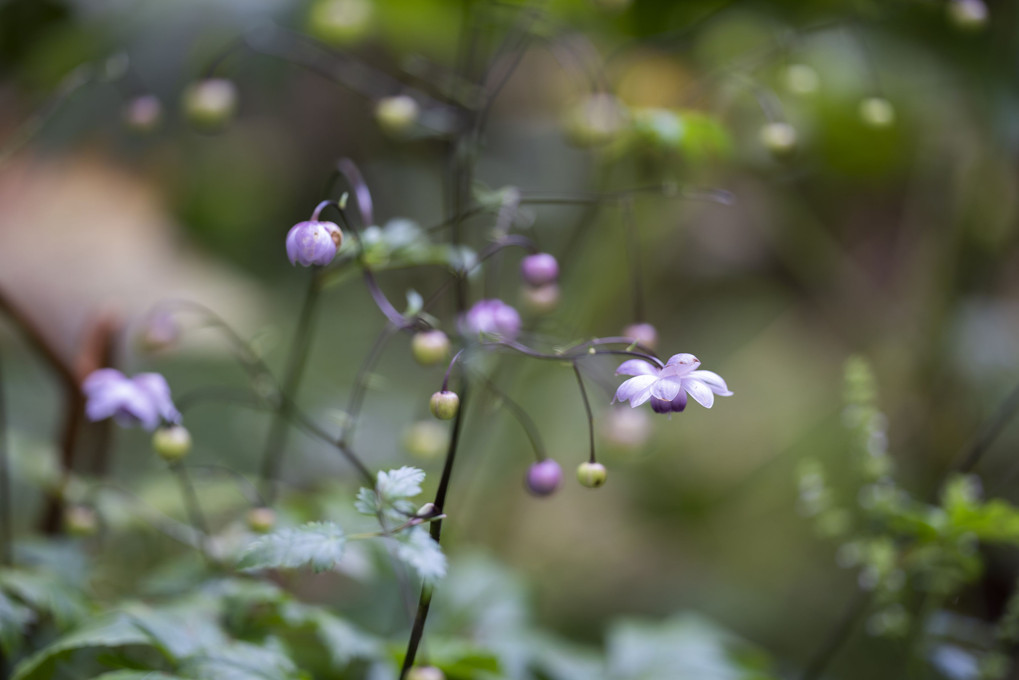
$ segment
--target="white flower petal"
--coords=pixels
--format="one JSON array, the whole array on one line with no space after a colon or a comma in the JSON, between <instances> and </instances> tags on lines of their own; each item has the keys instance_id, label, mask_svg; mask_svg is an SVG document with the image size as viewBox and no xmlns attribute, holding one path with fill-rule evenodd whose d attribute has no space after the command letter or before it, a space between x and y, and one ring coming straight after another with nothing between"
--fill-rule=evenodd
<instances>
[{"instance_id":1,"label":"white flower petal","mask_svg":"<svg viewBox=\"0 0 1019 680\"><path fill-rule=\"evenodd\" d=\"M681 390L680 382L667 379L658 379L651 387L651 395L665 401L670 401L676 397Z\"/></svg>"},{"instance_id":2,"label":"white flower petal","mask_svg":"<svg viewBox=\"0 0 1019 680\"><path fill-rule=\"evenodd\" d=\"M652 391L650 387L631 398L630 402L631 408L635 408L643 404L649 400L652 396Z\"/></svg>"},{"instance_id":3,"label":"white flower petal","mask_svg":"<svg viewBox=\"0 0 1019 680\"><path fill-rule=\"evenodd\" d=\"M687 353L680 353L670 357L665 368L660 372L661 377L683 377L698 368L701 362L694 355Z\"/></svg>"},{"instance_id":4,"label":"white flower petal","mask_svg":"<svg viewBox=\"0 0 1019 680\"><path fill-rule=\"evenodd\" d=\"M657 376L645 375L641 375L624 381L618 388L613 401L627 401L632 400L635 396L644 391L649 390L650 386L657 380Z\"/></svg>"},{"instance_id":5,"label":"white flower petal","mask_svg":"<svg viewBox=\"0 0 1019 680\"><path fill-rule=\"evenodd\" d=\"M714 402L714 395L710 387L705 383L698 379L687 376L683 381L683 386L691 397L700 404L706 408L711 408Z\"/></svg>"},{"instance_id":6,"label":"white flower petal","mask_svg":"<svg viewBox=\"0 0 1019 680\"><path fill-rule=\"evenodd\" d=\"M614 371L618 375L629 375L633 376L644 375L658 375L659 370L646 361L639 359L632 359L624 362Z\"/></svg>"},{"instance_id":7,"label":"white flower petal","mask_svg":"<svg viewBox=\"0 0 1019 680\"><path fill-rule=\"evenodd\" d=\"M689 378L697 379L706 384L716 394L720 396L731 396L734 394L728 388L724 379L716 373L706 370L698 370L689 374Z\"/></svg>"}]
</instances>

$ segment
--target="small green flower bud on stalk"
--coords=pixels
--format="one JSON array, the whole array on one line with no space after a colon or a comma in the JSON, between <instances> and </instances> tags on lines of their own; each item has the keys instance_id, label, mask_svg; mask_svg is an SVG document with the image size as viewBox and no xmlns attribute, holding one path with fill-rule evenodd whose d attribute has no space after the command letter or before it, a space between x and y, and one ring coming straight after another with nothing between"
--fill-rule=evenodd
<instances>
[{"instance_id":1,"label":"small green flower bud on stalk","mask_svg":"<svg viewBox=\"0 0 1019 680\"><path fill-rule=\"evenodd\" d=\"M602 464L595 462L584 462L578 466L577 475L579 482L584 486L590 488L597 488L601 486L605 483L607 475L606 468Z\"/></svg>"},{"instance_id":2,"label":"small green flower bud on stalk","mask_svg":"<svg viewBox=\"0 0 1019 680\"><path fill-rule=\"evenodd\" d=\"M162 459L169 463L178 462L187 456L192 447L192 441L189 431L179 424L158 428L153 435L152 444L154 450Z\"/></svg>"},{"instance_id":3,"label":"small green flower bud on stalk","mask_svg":"<svg viewBox=\"0 0 1019 680\"><path fill-rule=\"evenodd\" d=\"M375 113L376 120L381 128L388 134L398 138L406 136L418 120L420 113L420 107L415 99L407 95L398 95L380 99L376 104Z\"/></svg>"},{"instance_id":4,"label":"small green flower bud on stalk","mask_svg":"<svg viewBox=\"0 0 1019 680\"><path fill-rule=\"evenodd\" d=\"M422 460L433 460L439 457L448 447L449 435L445 426L430 420L423 420L413 424L405 431L403 442L404 446L411 455Z\"/></svg>"},{"instance_id":5,"label":"small green flower bud on stalk","mask_svg":"<svg viewBox=\"0 0 1019 680\"><path fill-rule=\"evenodd\" d=\"M82 505L74 505L67 508L64 515L64 525L68 533L73 536L80 537L85 537L97 534L99 524L97 514L92 508Z\"/></svg>"},{"instance_id":6,"label":"small green flower bud on stalk","mask_svg":"<svg viewBox=\"0 0 1019 680\"><path fill-rule=\"evenodd\" d=\"M448 390L444 390L433 394L430 400L430 410L435 417L444 420L451 420L457 415L459 408L460 401L458 395L454 392Z\"/></svg>"},{"instance_id":7,"label":"small green flower bud on stalk","mask_svg":"<svg viewBox=\"0 0 1019 680\"><path fill-rule=\"evenodd\" d=\"M238 98L237 89L232 81L222 78L208 78L192 84L184 93L183 103L186 116L191 123L200 129L207 131L215 131L223 128L231 121L236 111Z\"/></svg>"},{"instance_id":8,"label":"small green flower bud on stalk","mask_svg":"<svg viewBox=\"0 0 1019 680\"><path fill-rule=\"evenodd\" d=\"M446 677L441 670L433 666L417 666L410 668L406 676L406 680L446 680Z\"/></svg>"},{"instance_id":9,"label":"small green flower bud on stalk","mask_svg":"<svg viewBox=\"0 0 1019 680\"><path fill-rule=\"evenodd\" d=\"M451 345L448 336L441 330L434 329L416 333L412 339L411 346L412 356L421 366L431 366L449 360Z\"/></svg>"},{"instance_id":10,"label":"small green flower bud on stalk","mask_svg":"<svg viewBox=\"0 0 1019 680\"><path fill-rule=\"evenodd\" d=\"M246 517L247 526L254 532L259 533L267 533L273 529L276 523L276 513L272 508L261 506L249 510Z\"/></svg>"},{"instance_id":11,"label":"small green flower bud on stalk","mask_svg":"<svg viewBox=\"0 0 1019 680\"><path fill-rule=\"evenodd\" d=\"M785 158L789 156L797 149L797 134L795 128L784 122L773 121L766 124L760 129L759 136L762 145L776 158Z\"/></svg>"}]
</instances>

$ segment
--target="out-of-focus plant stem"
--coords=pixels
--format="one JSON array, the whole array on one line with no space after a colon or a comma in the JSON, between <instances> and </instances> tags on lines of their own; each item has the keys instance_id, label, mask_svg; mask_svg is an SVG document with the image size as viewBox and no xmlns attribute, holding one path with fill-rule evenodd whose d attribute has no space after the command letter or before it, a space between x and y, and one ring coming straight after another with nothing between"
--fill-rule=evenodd
<instances>
[{"instance_id":1,"label":"out-of-focus plant stem","mask_svg":"<svg viewBox=\"0 0 1019 680\"><path fill-rule=\"evenodd\" d=\"M0 560L5 565L10 565L12 561L12 544L13 540L12 523L13 506L11 497L10 468L8 446L8 431L6 414L5 385L3 378L2 363L0 363Z\"/></svg>"},{"instance_id":2,"label":"out-of-focus plant stem","mask_svg":"<svg viewBox=\"0 0 1019 680\"><path fill-rule=\"evenodd\" d=\"M262 458L260 478L260 494L270 506L276 500L276 479L282 465L289 428L288 421L292 417L293 403L306 365L310 347L315 309L321 290L321 281L317 271L312 271L297 322L282 383L282 394L287 396L280 399L276 413L271 423L266 445Z\"/></svg>"}]
</instances>

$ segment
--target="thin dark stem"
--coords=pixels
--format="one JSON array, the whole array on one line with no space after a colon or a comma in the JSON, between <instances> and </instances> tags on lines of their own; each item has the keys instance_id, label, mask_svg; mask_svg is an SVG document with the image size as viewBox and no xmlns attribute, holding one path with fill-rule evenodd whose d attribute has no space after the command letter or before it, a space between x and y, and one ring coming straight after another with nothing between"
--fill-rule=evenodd
<instances>
[{"instance_id":1,"label":"thin dark stem","mask_svg":"<svg viewBox=\"0 0 1019 680\"><path fill-rule=\"evenodd\" d=\"M871 600L871 593L857 590L846 611L826 638L822 646L808 664L800 680L815 680L820 677L846 643L855 628L866 612Z\"/></svg>"},{"instance_id":2,"label":"thin dark stem","mask_svg":"<svg viewBox=\"0 0 1019 680\"><path fill-rule=\"evenodd\" d=\"M304 299L291 345L286 371L283 378L282 394L288 396L280 401L278 410L271 424L265 449L262 458L261 479L261 494L271 504L275 499L276 490L274 482L282 464L288 429L287 422L293 415L293 402L308 358L315 307L321 291L319 278L316 272L312 272Z\"/></svg>"},{"instance_id":3,"label":"thin dark stem","mask_svg":"<svg viewBox=\"0 0 1019 680\"><path fill-rule=\"evenodd\" d=\"M7 441L8 435L7 419L6 415L5 386L1 366L0 368L0 505L0 548L0 559L4 565L12 565L12 549L13 543L12 520L13 505L11 495L10 471Z\"/></svg>"},{"instance_id":4,"label":"thin dark stem","mask_svg":"<svg viewBox=\"0 0 1019 680\"><path fill-rule=\"evenodd\" d=\"M596 462L595 447L594 420L592 411L582 376L576 362L574 362L573 367L587 416L589 428L589 439L590 445L589 462L593 463Z\"/></svg>"},{"instance_id":5,"label":"thin dark stem","mask_svg":"<svg viewBox=\"0 0 1019 680\"><path fill-rule=\"evenodd\" d=\"M444 507L460 438L466 407L468 384L465 376L460 387L461 405L453 424L452 432L443 469L433 502L435 513L441 515L444 511ZM413 666L422 636L430 605L433 589L431 585L424 585L422 589L417 611L412 628L400 678L404 680L409 669ZM436 542L440 542L443 519L437 519L430 524L430 535Z\"/></svg>"},{"instance_id":6,"label":"thin dark stem","mask_svg":"<svg viewBox=\"0 0 1019 680\"><path fill-rule=\"evenodd\" d=\"M560 353L546 354L530 348L514 341L502 340L482 343L481 347L489 347L494 348L503 347L535 359L573 362L587 356L608 355L616 355L634 357L650 362L660 368L664 366L663 362L652 354L624 349L620 350L603 348L595 349L597 340L572 347ZM624 338L622 344L635 344Z\"/></svg>"},{"instance_id":7,"label":"thin dark stem","mask_svg":"<svg viewBox=\"0 0 1019 680\"><path fill-rule=\"evenodd\" d=\"M453 368L463 354L465 350L461 349L452 358L445 372L442 384L442 391L447 391L450 376Z\"/></svg>"},{"instance_id":8,"label":"thin dark stem","mask_svg":"<svg viewBox=\"0 0 1019 680\"><path fill-rule=\"evenodd\" d=\"M180 462L170 465L172 471L177 478L181 491L182 499L191 524L200 533L199 546L204 558L209 565L213 567L213 561L208 551L207 539L210 535L209 526L203 513L196 492L186 469Z\"/></svg>"},{"instance_id":9,"label":"thin dark stem","mask_svg":"<svg viewBox=\"0 0 1019 680\"><path fill-rule=\"evenodd\" d=\"M952 472L963 473L971 471L980 461L1007 425L1019 410L1019 385L1017 385L1000 405L994 415L981 429L957 465L953 468Z\"/></svg>"},{"instance_id":10,"label":"thin dark stem","mask_svg":"<svg viewBox=\"0 0 1019 680\"><path fill-rule=\"evenodd\" d=\"M521 426L530 442L538 461L541 462L547 458L546 451L536 424L527 412L519 403L512 399L493 382L486 377L481 377L484 385L512 414Z\"/></svg>"}]
</instances>

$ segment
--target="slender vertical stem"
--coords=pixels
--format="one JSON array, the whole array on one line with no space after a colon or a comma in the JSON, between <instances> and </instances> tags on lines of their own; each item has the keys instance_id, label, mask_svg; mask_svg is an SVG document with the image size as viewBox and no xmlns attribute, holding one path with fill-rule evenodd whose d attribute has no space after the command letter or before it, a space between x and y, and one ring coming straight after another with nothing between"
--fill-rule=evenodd
<instances>
[{"instance_id":1,"label":"slender vertical stem","mask_svg":"<svg viewBox=\"0 0 1019 680\"><path fill-rule=\"evenodd\" d=\"M8 434L2 368L0 368L0 559L4 565L12 564L12 546L13 540L12 523L12 516L13 506L11 496L9 461L7 443Z\"/></svg>"},{"instance_id":2,"label":"slender vertical stem","mask_svg":"<svg viewBox=\"0 0 1019 680\"><path fill-rule=\"evenodd\" d=\"M280 400L279 406L271 424L263 456L260 480L261 494L269 504L274 502L276 494L275 480L281 467L289 428L288 422L291 418L297 391L308 356L315 308L321 291L320 280L316 271L312 271L309 283L300 312L289 354L286 371L283 378L282 394L287 396Z\"/></svg>"},{"instance_id":3,"label":"slender vertical stem","mask_svg":"<svg viewBox=\"0 0 1019 680\"><path fill-rule=\"evenodd\" d=\"M573 368L583 401L588 421L589 429L589 438L590 446L589 461L592 463L596 462L595 447L594 420L592 411L584 383L577 362L573 361Z\"/></svg>"},{"instance_id":4,"label":"slender vertical stem","mask_svg":"<svg viewBox=\"0 0 1019 680\"><path fill-rule=\"evenodd\" d=\"M186 467L178 462L171 465L170 469L177 478L180 487L182 499L191 524L200 533L199 546L203 556L209 566L214 566L213 561L208 551L207 539L210 535L209 526L200 505L199 500Z\"/></svg>"},{"instance_id":5,"label":"slender vertical stem","mask_svg":"<svg viewBox=\"0 0 1019 680\"><path fill-rule=\"evenodd\" d=\"M440 480L433 502L436 514L442 514L449 486L465 413L468 388L466 377L464 377L460 387L461 405L453 424L450 442ZM434 588L430 585L424 585L422 589L417 612L412 628L404 661L399 679L405 680L407 672L414 664L428 614ZM436 542L440 542L443 520L438 519L430 523L430 535Z\"/></svg>"}]
</instances>

